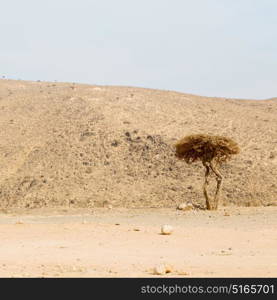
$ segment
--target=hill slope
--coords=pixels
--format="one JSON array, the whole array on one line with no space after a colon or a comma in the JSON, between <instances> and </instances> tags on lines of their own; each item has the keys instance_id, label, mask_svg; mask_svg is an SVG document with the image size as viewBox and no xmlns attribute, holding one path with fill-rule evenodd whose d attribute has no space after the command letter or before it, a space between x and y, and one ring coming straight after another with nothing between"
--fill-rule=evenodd
<instances>
[{"instance_id":1,"label":"hill slope","mask_svg":"<svg viewBox=\"0 0 277 300\"><path fill-rule=\"evenodd\" d=\"M0 207L35 207L67 205L81 207L103 206L107 203L123 207L170 207L185 201L203 204L202 185L204 169L200 164L188 165L175 159L172 144L186 134L201 133L225 135L237 141L242 149L241 153L223 168L225 179L222 195L222 204L255 205L277 204L277 100L273 99L263 101L210 98L173 92L138 88L82 85L69 83L55 83L0 80Z\"/></svg>"}]
</instances>

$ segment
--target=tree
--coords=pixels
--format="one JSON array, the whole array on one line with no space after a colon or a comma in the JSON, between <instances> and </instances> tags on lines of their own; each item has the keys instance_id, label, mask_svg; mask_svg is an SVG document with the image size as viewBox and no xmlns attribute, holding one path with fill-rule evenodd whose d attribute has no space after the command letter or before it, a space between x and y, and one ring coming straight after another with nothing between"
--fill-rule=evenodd
<instances>
[{"instance_id":1,"label":"tree","mask_svg":"<svg viewBox=\"0 0 277 300\"><path fill-rule=\"evenodd\" d=\"M200 160L205 168L205 179L203 187L203 190L206 202L206 206L208 210L217 210L218 204L220 193L222 187L223 177L219 170L219 168L222 164L230 159L232 155L238 154L241 151L237 143L231 139L223 136L217 136L201 134L187 135L175 144L176 152L176 157L182 160L189 164ZM213 172L216 177L217 184L213 202L212 202L209 196L207 190L209 183L209 177Z\"/></svg>"}]
</instances>

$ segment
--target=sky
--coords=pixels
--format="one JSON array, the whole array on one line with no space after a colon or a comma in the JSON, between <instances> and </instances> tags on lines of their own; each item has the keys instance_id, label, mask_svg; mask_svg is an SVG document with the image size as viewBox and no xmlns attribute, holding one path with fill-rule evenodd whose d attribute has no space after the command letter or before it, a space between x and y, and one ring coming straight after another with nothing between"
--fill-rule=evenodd
<instances>
[{"instance_id":1,"label":"sky","mask_svg":"<svg viewBox=\"0 0 277 300\"><path fill-rule=\"evenodd\" d=\"M277 97L277 0L271 0L55 0L0 0L1 5L0 16L0 76L13 79L56 81L109 85L133 86L176 91L207 96L256 99L263 99Z\"/></svg>"}]
</instances>

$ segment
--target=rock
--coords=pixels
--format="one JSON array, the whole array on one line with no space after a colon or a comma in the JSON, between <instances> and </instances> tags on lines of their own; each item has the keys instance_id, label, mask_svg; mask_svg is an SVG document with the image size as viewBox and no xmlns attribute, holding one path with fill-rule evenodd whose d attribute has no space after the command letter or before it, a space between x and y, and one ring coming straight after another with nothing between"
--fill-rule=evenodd
<instances>
[{"instance_id":1,"label":"rock","mask_svg":"<svg viewBox=\"0 0 277 300\"><path fill-rule=\"evenodd\" d=\"M113 207L111 203L109 201L105 200L102 204L103 207L108 209L112 209Z\"/></svg>"},{"instance_id":2,"label":"rock","mask_svg":"<svg viewBox=\"0 0 277 300\"><path fill-rule=\"evenodd\" d=\"M24 224L24 222L20 220L19 220L14 224L21 225L19 224Z\"/></svg>"},{"instance_id":3,"label":"rock","mask_svg":"<svg viewBox=\"0 0 277 300\"><path fill-rule=\"evenodd\" d=\"M162 225L161 230L161 234L165 235L169 235L172 234L173 231L173 227L170 225Z\"/></svg>"},{"instance_id":4,"label":"rock","mask_svg":"<svg viewBox=\"0 0 277 300\"><path fill-rule=\"evenodd\" d=\"M190 203L182 203L180 204L179 204L177 208L178 210L187 211L192 210L194 208L192 204Z\"/></svg>"},{"instance_id":5,"label":"rock","mask_svg":"<svg viewBox=\"0 0 277 300\"><path fill-rule=\"evenodd\" d=\"M155 267L153 271L154 275L165 275L166 273L166 267L163 265L159 265Z\"/></svg>"},{"instance_id":6,"label":"rock","mask_svg":"<svg viewBox=\"0 0 277 300\"><path fill-rule=\"evenodd\" d=\"M173 266L171 265L165 265L166 273L172 273L173 271Z\"/></svg>"},{"instance_id":7,"label":"rock","mask_svg":"<svg viewBox=\"0 0 277 300\"><path fill-rule=\"evenodd\" d=\"M178 271L177 273L178 275L182 275L186 276L190 274L189 273L184 271Z\"/></svg>"}]
</instances>

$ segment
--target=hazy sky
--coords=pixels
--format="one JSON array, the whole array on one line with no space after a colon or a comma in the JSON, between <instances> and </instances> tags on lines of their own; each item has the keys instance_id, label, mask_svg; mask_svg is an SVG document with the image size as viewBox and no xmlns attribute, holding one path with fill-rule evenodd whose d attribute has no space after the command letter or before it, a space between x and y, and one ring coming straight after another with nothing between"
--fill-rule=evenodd
<instances>
[{"instance_id":1,"label":"hazy sky","mask_svg":"<svg viewBox=\"0 0 277 300\"><path fill-rule=\"evenodd\" d=\"M42 0L0 0L0 75L15 79L81 82L95 84L136 86L172 90L210 96L263 99L277 96L277 0Z\"/></svg>"}]
</instances>

